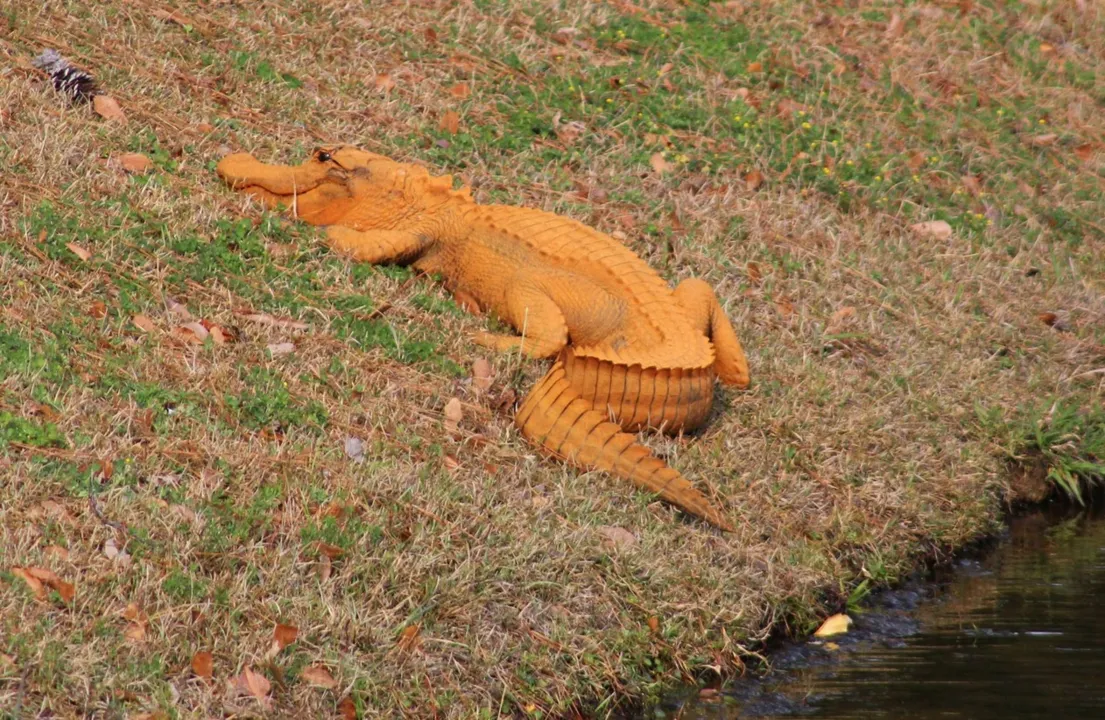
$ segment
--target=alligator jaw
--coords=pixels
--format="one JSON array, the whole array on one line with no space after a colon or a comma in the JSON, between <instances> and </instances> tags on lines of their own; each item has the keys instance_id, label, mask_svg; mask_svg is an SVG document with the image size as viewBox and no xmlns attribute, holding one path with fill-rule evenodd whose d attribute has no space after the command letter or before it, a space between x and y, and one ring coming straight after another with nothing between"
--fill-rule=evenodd
<instances>
[{"instance_id":1,"label":"alligator jaw","mask_svg":"<svg viewBox=\"0 0 1105 720\"><path fill-rule=\"evenodd\" d=\"M324 164L308 162L297 166L271 165L259 161L247 153L236 153L224 157L215 168L218 175L234 189L257 187L272 195L293 196L314 189L328 177L329 170Z\"/></svg>"}]
</instances>

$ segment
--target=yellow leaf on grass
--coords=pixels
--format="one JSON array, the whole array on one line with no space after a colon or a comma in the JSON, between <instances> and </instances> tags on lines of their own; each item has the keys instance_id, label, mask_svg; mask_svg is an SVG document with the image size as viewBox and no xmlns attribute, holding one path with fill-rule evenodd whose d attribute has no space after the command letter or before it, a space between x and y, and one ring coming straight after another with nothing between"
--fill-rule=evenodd
<instances>
[{"instance_id":1,"label":"yellow leaf on grass","mask_svg":"<svg viewBox=\"0 0 1105 720\"><path fill-rule=\"evenodd\" d=\"M92 253L83 247L75 243L71 242L65 246L83 261L91 259Z\"/></svg>"},{"instance_id":2,"label":"yellow leaf on grass","mask_svg":"<svg viewBox=\"0 0 1105 720\"><path fill-rule=\"evenodd\" d=\"M301 676L305 681L312 685L329 689L333 689L337 686L337 682L333 677L329 670L322 666L314 665L303 670Z\"/></svg>"},{"instance_id":3,"label":"yellow leaf on grass","mask_svg":"<svg viewBox=\"0 0 1105 720\"><path fill-rule=\"evenodd\" d=\"M97 95L93 97L93 108L96 114L107 120L114 121L124 124L127 122L126 116L118 102L109 96L105 95Z\"/></svg>"},{"instance_id":4,"label":"yellow leaf on grass","mask_svg":"<svg viewBox=\"0 0 1105 720\"><path fill-rule=\"evenodd\" d=\"M827 637L847 632L853 621L850 617L845 614L836 614L826 619L814 634L817 637Z\"/></svg>"}]
</instances>

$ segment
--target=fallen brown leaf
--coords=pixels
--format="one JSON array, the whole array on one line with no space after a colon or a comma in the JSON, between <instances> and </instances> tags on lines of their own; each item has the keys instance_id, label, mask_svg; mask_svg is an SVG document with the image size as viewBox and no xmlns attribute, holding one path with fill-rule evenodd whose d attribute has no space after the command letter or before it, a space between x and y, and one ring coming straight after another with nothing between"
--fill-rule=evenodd
<instances>
[{"instance_id":1,"label":"fallen brown leaf","mask_svg":"<svg viewBox=\"0 0 1105 720\"><path fill-rule=\"evenodd\" d=\"M457 134L459 131L460 117L455 111L450 110L443 114L439 121L439 128L442 130L451 134Z\"/></svg>"},{"instance_id":2,"label":"fallen brown leaf","mask_svg":"<svg viewBox=\"0 0 1105 720\"><path fill-rule=\"evenodd\" d=\"M93 109L96 114L107 120L126 124L127 120L126 116L118 102L109 96L105 95L95 95L93 98Z\"/></svg>"},{"instance_id":3,"label":"fallen brown leaf","mask_svg":"<svg viewBox=\"0 0 1105 720\"><path fill-rule=\"evenodd\" d=\"M200 322L189 322L174 328L173 335L188 343L199 344L203 344L204 340L209 336L209 332Z\"/></svg>"},{"instance_id":4,"label":"fallen brown leaf","mask_svg":"<svg viewBox=\"0 0 1105 720\"><path fill-rule=\"evenodd\" d=\"M92 253L78 244L70 242L65 246L83 261L91 259Z\"/></svg>"},{"instance_id":5,"label":"fallen brown leaf","mask_svg":"<svg viewBox=\"0 0 1105 720\"><path fill-rule=\"evenodd\" d=\"M75 586L63 580L52 571L47 569L35 567L28 567L24 569L26 573L58 592L64 602L68 603L75 597Z\"/></svg>"},{"instance_id":6,"label":"fallen brown leaf","mask_svg":"<svg viewBox=\"0 0 1105 720\"><path fill-rule=\"evenodd\" d=\"M784 98L783 100L779 101L776 107L776 112L782 117L789 119L796 113L801 112L806 112L808 109L806 105L799 103L788 98Z\"/></svg>"},{"instance_id":7,"label":"fallen brown leaf","mask_svg":"<svg viewBox=\"0 0 1105 720\"><path fill-rule=\"evenodd\" d=\"M759 170L754 170L744 175L744 178L746 189L751 192L756 190L764 183L764 176Z\"/></svg>"},{"instance_id":8,"label":"fallen brown leaf","mask_svg":"<svg viewBox=\"0 0 1105 720\"><path fill-rule=\"evenodd\" d=\"M132 174L144 174L150 171L153 167L152 161L146 156L140 153L129 152L123 154L118 157L118 165L126 172Z\"/></svg>"},{"instance_id":9,"label":"fallen brown leaf","mask_svg":"<svg viewBox=\"0 0 1105 720\"><path fill-rule=\"evenodd\" d=\"M136 327L146 333L153 332L156 328L156 326L152 320L143 314L137 314L133 316L132 321Z\"/></svg>"},{"instance_id":10,"label":"fallen brown leaf","mask_svg":"<svg viewBox=\"0 0 1105 720\"><path fill-rule=\"evenodd\" d=\"M945 240L951 237L953 231L950 225L946 221L940 220L935 221L928 221L914 224L909 226L909 229L918 234L933 238L939 240Z\"/></svg>"},{"instance_id":11,"label":"fallen brown leaf","mask_svg":"<svg viewBox=\"0 0 1105 720\"><path fill-rule=\"evenodd\" d=\"M458 428L460 422L463 418L463 410L462 405L459 399L454 397L447 402L444 408L444 423L445 429L449 432L455 432Z\"/></svg>"},{"instance_id":12,"label":"fallen brown leaf","mask_svg":"<svg viewBox=\"0 0 1105 720\"><path fill-rule=\"evenodd\" d=\"M338 712L344 720L357 720L358 716L356 706L351 697L347 696L338 703Z\"/></svg>"},{"instance_id":13,"label":"fallen brown leaf","mask_svg":"<svg viewBox=\"0 0 1105 720\"><path fill-rule=\"evenodd\" d=\"M1038 147L1048 146L1053 144L1058 140L1058 135L1054 133L1047 133L1034 136L1029 140L1031 144Z\"/></svg>"},{"instance_id":14,"label":"fallen brown leaf","mask_svg":"<svg viewBox=\"0 0 1105 720\"><path fill-rule=\"evenodd\" d=\"M603 544L609 547L621 549L631 547L637 543L637 538L630 532L623 528L615 526L601 526L596 529L598 534L602 536L603 540Z\"/></svg>"},{"instance_id":15,"label":"fallen brown leaf","mask_svg":"<svg viewBox=\"0 0 1105 720\"><path fill-rule=\"evenodd\" d=\"M981 183L978 177L969 175L964 175L961 179L964 186L973 196L978 197L981 192L982 192Z\"/></svg>"},{"instance_id":16,"label":"fallen brown leaf","mask_svg":"<svg viewBox=\"0 0 1105 720\"><path fill-rule=\"evenodd\" d=\"M191 667L193 672L196 676L209 681L213 675L213 658L212 653L205 651L201 651L194 654L191 663Z\"/></svg>"},{"instance_id":17,"label":"fallen brown leaf","mask_svg":"<svg viewBox=\"0 0 1105 720\"><path fill-rule=\"evenodd\" d=\"M337 682L333 677L329 670L324 667L317 665L313 665L306 668L302 671L301 676L307 682L312 685L329 689L333 689L337 686Z\"/></svg>"},{"instance_id":18,"label":"fallen brown leaf","mask_svg":"<svg viewBox=\"0 0 1105 720\"><path fill-rule=\"evenodd\" d=\"M763 66L761 62L755 61L747 65L747 73L758 73L763 71Z\"/></svg>"},{"instance_id":19,"label":"fallen brown leaf","mask_svg":"<svg viewBox=\"0 0 1105 720\"><path fill-rule=\"evenodd\" d=\"M900 14L895 12L892 15L885 32L885 37L888 39L895 39L901 36L904 30L904 22Z\"/></svg>"},{"instance_id":20,"label":"fallen brown leaf","mask_svg":"<svg viewBox=\"0 0 1105 720\"><path fill-rule=\"evenodd\" d=\"M88 307L88 314L95 319L102 319L107 316L107 309L106 304L101 301L93 301Z\"/></svg>"},{"instance_id":21,"label":"fallen brown leaf","mask_svg":"<svg viewBox=\"0 0 1105 720\"><path fill-rule=\"evenodd\" d=\"M175 10L154 9L151 13L154 17L166 22L173 23L185 28L194 28L198 27L195 21Z\"/></svg>"},{"instance_id":22,"label":"fallen brown leaf","mask_svg":"<svg viewBox=\"0 0 1105 720\"><path fill-rule=\"evenodd\" d=\"M676 166L666 160L663 153L658 152L652 154L649 161L652 168L658 175L662 175L675 167Z\"/></svg>"},{"instance_id":23,"label":"fallen brown leaf","mask_svg":"<svg viewBox=\"0 0 1105 720\"><path fill-rule=\"evenodd\" d=\"M746 272L750 282L755 286L759 286L762 281L762 272L759 264L754 261L749 261L746 266Z\"/></svg>"},{"instance_id":24,"label":"fallen brown leaf","mask_svg":"<svg viewBox=\"0 0 1105 720\"><path fill-rule=\"evenodd\" d=\"M295 642L298 635L298 628L294 626L277 623L274 629L273 640L282 651L286 646Z\"/></svg>"},{"instance_id":25,"label":"fallen brown leaf","mask_svg":"<svg viewBox=\"0 0 1105 720\"><path fill-rule=\"evenodd\" d=\"M449 88L449 92L454 98L463 99L470 95L470 88L467 83L458 83Z\"/></svg>"},{"instance_id":26,"label":"fallen brown leaf","mask_svg":"<svg viewBox=\"0 0 1105 720\"><path fill-rule=\"evenodd\" d=\"M397 641L397 646L402 650L408 651L417 647L420 643L419 639L420 633L420 625L416 623L407 626L400 632Z\"/></svg>"},{"instance_id":27,"label":"fallen brown leaf","mask_svg":"<svg viewBox=\"0 0 1105 720\"><path fill-rule=\"evenodd\" d=\"M472 371L473 387L480 392L485 392L489 390L492 384L492 368L490 363L487 359L480 357L473 362Z\"/></svg>"},{"instance_id":28,"label":"fallen brown leaf","mask_svg":"<svg viewBox=\"0 0 1105 720\"><path fill-rule=\"evenodd\" d=\"M68 561L70 554L68 549L57 545L49 545L44 550L44 554L55 557L62 561Z\"/></svg>"},{"instance_id":29,"label":"fallen brown leaf","mask_svg":"<svg viewBox=\"0 0 1105 720\"><path fill-rule=\"evenodd\" d=\"M660 624L659 619L655 616L650 616L647 620L647 624L651 632L655 633L659 633L660 629Z\"/></svg>"},{"instance_id":30,"label":"fallen brown leaf","mask_svg":"<svg viewBox=\"0 0 1105 720\"><path fill-rule=\"evenodd\" d=\"M140 643L146 641L146 623L132 622L125 627L123 634L125 639L134 643Z\"/></svg>"},{"instance_id":31,"label":"fallen brown leaf","mask_svg":"<svg viewBox=\"0 0 1105 720\"><path fill-rule=\"evenodd\" d=\"M390 74L377 74L375 80L375 86L378 91L388 93L396 87L396 83Z\"/></svg>"},{"instance_id":32,"label":"fallen brown leaf","mask_svg":"<svg viewBox=\"0 0 1105 720\"><path fill-rule=\"evenodd\" d=\"M257 699L263 706L267 708L271 705L271 700L267 697L271 687L270 680L246 666L241 674L234 679L233 686L242 693L250 695Z\"/></svg>"},{"instance_id":33,"label":"fallen brown leaf","mask_svg":"<svg viewBox=\"0 0 1105 720\"><path fill-rule=\"evenodd\" d=\"M289 354L295 351L296 347L292 342L284 342L282 343L269 344L267 348L273 357L278 357Z\"/></svg>"},{"instance_id":34,"label":"fallen brown leaf","mask_svg":"<svg viewBox=\"0 0 1105 720\"><path fill-rule=\"evenodd\" d=\"M283 327L291 329L304 330L308 329L309 325L289 318L275 317L266 313L238 313L242 318L259 323L277 327Z\"/></svg>"},{"instance_id":35,"label":"fallen brown leaf","mask_svg":"<svg viewBox=\"0 0 1105 720\"><path fill-rule=\"evenodd\" d=\"M1045 324L1061 332L1069 332L1071 328L1068 322L1060 315L1053 312L1041 312L1036 316Z\"/></svg>"},{"instance_id":36,"label":"fallen brown leaf","mask_svg":"<svg viewBox=\"0 0 1105 720\"><path fill-rule=\"evenodd\" d=\"M20 567L12 567L11 571L13 575L22 579L28 586L37 599L42 600L46 598L46 591L44 585L40 580L29 573L27 569Z\"/></svg>"}]
</instances>

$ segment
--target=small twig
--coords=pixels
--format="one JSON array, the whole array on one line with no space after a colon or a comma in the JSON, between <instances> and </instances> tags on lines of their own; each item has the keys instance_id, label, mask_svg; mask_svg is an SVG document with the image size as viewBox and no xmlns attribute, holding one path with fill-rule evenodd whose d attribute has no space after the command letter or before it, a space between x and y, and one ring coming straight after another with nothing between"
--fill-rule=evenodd
<instances>
[{"instance_id":1,"label":"small twig","mask_svg":"<svg viewBox=\"0 0 1105 720\"><path fill-rule=\"evenodd\" d=\"M89 474L89 505L92 512L103 524L125 534L126 530L125 525L116 521L107 518L100 509L96 495L93 479L95 473L90 471Z\"/></svg>"}]
</instances>

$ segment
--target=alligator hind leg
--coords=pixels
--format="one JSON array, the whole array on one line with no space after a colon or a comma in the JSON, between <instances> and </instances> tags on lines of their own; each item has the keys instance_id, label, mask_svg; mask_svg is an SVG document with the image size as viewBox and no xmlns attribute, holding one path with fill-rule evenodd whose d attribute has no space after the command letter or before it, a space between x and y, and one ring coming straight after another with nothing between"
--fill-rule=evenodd
<instances>
[{"instance_id":1,"label":"alligator hind leg","mask_svg":"<svg viewBox=\"0 0 1105 720\"><path fill-rule=\"evenodd\" d=\"M418 258L429 245L428 239L419 234L407 231L381 230L358 231L348 227L337 225L332 225L327 228L327 239L332 248L357 260L377 264L390 263L405 264Z\"/></svg>"},{"instance_id":2,"label":"alligator hind leg","mask_svg":"<svg viewBox=\"0 0 1105 720\"><path fill-rule=\"evenodd\" d=\"M749 384L749 374L747 362L742 346L729 320L726 316L712 288L706 282L692 277L683 281L674 290L675 299L686 311L693 325L707 336L713 343L716 355L715 370L719 378L726 384L744 388Z\"/></svg>"},{"instance_id":3,"label":"alligator hind leg","mask_svg":"<svg viewBox=\"0 0 1105 720\"><path fill-rule=\"evenodd\" d=\"M504 352L519 347L531 357L540 358L553 356L563 349L570 339L574 345L585 346L605 341L624 321L625 305L596 282L576 273L551 268L528 268L517 273L508 280L504 306L490 308L521 333L521 337L480 334L475 341Z\"/></svg>"}]
</instances>

